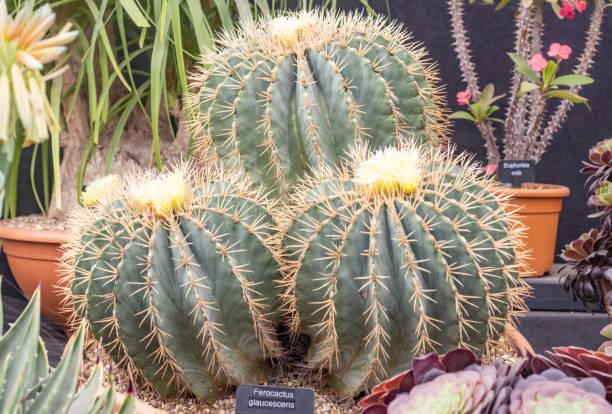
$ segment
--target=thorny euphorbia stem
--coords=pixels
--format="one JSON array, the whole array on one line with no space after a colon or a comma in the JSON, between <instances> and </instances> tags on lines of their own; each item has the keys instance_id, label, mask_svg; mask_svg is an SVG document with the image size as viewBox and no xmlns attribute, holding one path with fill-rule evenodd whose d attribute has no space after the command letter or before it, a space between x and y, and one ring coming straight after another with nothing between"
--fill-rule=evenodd
<instances>
[{"instance_id":1,"label":"thorny euphorbia stem","mask_svg":"<svg viewBox=\"0 0 612 414\"><path fill-rule=\"evenodd\" d=\"M533 100L531 104L531 109L529 126L525 133L527 134L524 139L523 152L521 152L521 158L524 159L528 158L529 152L528 152L535 144L542 127L546 106L546 99L542 96L541 92L538 90L532 93Z\"/></svg>"},{"instance_id":2,"label":"thorny euphorbia stem","mask_svg":"<svg viewBox=\"0 0 612 414\"><path fill-rule=\"evenodd\" d=\"M452 34L455 40L455 49L459 60L459 64L464 81L466 82L472 93L473 100L477 102L480 98L480 91L478 83L478 76L474 64L471 59L470 43L464 23L463 16L464 0L448 0L449 10L451 17ZM487 149L487 156L492 163L497 164L500 158L499 151L490 121L485 120L477 123L478 128L485 141L485 145Z\"/></svg>"},{"instance_id":3,"label":"thorny euphorbia stem","mask_svg":"<svg viewBox=\"0 0 612 414\"><path fill-rule=\"evenodd\" d=\"M516 154L514 153L515 145L517 138L520 139L521 128L520 123L521 113L525 112L526 101L526 97L519 99L517 95L521 81L525 78L517 71L513 69L513 76L509 92L509 101L506 113L505 133L504 142L504 152L505 158L515 158ZM515 40L515 53L525 58L528 58L529 50L529 23L532 17L531 8L528 8L520 6L519 14L516 25Z\"/></svg>"},{"instance_id":4,"label":"thorny euphorbia stem","mask_svg":"<svg viewBox=\"0 0 612 414\"><path fill-rule=\"evenodd\" d=\"M535 91L524 98L529 99L529 119L523 121L523 137L519 141L520 145L517 151L520 159L529 159L538 136L539 136L543 123L546 106L546 99L539 91ZM531 23L531 43L529 56L532 56L542 51L542 37L544 29L543 13L545 5L544 3L536 3L534 13L534 18Z\"/></svg>"},{"instance_id":5,"label":"thorny euphorbia stem","mask_svg":"<svg viewBox=\"0 0 612 414\"><path fill-rule=\"evenodd\" d=\"M576 67L574 73L581 75L587 75L594 62L594 57L596 53L596 49L601 39L601 26L603 21L604 15L605 4L604 0L594 0L594 9L590 19L590 23L586 37L585 47ZM540 140L535 143L535 147L530 155L536 162L540 161L542 156L546 151L552 140L553 135L559 130L573 104L567 100L563 100L557 107L542 135ZM571 93L577 93L581 90L582 86L573 86L569 89Z\"/></svg>"},{"instance_id":6,"label":"thorny euphorbia stem","mask_svg":"<svg viewBox=\"0 0 612 414\"><path fill-rule=\"evenodd\" d=\"M477 122L476 125L481 135L485 140L485 145L487 150L488 158L492 164L497 165L500 160L500 154L498 148L496 144L496 139L494 135L492 125L488 122Z\"/></svg>"},{"instance_id":7,"label":"thorny euphorbia stem","mask_svg":"<svg viewBox=\"0 0 612 414\"><path fill-rule=\"evenodd\" d=\"M466 82L472 93L474 100L479 100L480 96L480 90L478 84L478 76L475 69L475 66L471 59L470 42L465 27L463 18L464 0L448 0L449 10L451 17L452 34L455 41L454 45L459 60L459 64L464 81Z\"/></svg>"}]
</instances>

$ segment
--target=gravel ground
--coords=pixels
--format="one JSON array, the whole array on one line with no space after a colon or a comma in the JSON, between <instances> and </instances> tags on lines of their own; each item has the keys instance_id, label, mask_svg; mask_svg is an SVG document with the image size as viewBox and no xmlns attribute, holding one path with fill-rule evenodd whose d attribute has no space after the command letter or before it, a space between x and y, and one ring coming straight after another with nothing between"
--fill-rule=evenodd
<instances>
[{"instance_id":1,"label":"gravel ground","mask_svg":"<svg viewBox=\"0 0 612 414\"><path fill-rule=\"evenodd\" d=\"M274 385L278 386L312 388L315 392L315 414L345 414L360 413L361 411L357 405L359 398L344 399L339 397L313 373L305 368L297 367L290 371L275 369L270 379L265 385ZM139 398L148 404L169 413L200 413L233 414L235 409L235 389L232 389L229 395L211 405L192 398L182 398L171 401L165 401L153 391L139 390ZM109 357L103 355L103 360L107 365L113 367L118 391L125 392L129 383L126 373L116 369ZM510 363L514 362L516 357L510 344L502 342L502 346L495 350L492 358L498 357ZM94 365L96 358L96 350L91 350L86 353L86 358L83 373L84 379L88 376ZM487 360L482 361L486 364Z\"/></svg>"},{"instance_id":2,"label":"gravel ground","mask_svg":"<svg viewBox=\"0 0 612 414\"><path fill-rule=\"evenodd\" d=\"M29 215L27 216L20 216L12 219L0 220L0 225L15 228L21 228L45 230L58 230L67 231L67 221L54 219L40 215Z\"/></svg>"}]
</instances>

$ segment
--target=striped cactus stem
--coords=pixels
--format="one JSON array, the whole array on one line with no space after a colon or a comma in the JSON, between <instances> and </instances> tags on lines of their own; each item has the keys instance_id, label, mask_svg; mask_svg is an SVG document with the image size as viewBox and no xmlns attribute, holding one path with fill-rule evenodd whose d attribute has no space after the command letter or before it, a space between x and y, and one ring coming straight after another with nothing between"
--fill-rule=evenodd
<instances>
[{"instance_id":1,"label":"striped cactus stem","mask_svg":"<svg viewBox=\"0 0 612 414\"><path fill-rule=\"evenodd\" d=\"M292 332L309 335L311 342L306 361L312 368L327 372L330 384L340 395L350 395L409 368L413 357L434 351L443 353L458 347L469 349L480 355L487 352L496 344L512 317L526 309L521 296L526 293L526 284L519 278L517 268L524 262L515 249L521 242L523 230L513 215L505 212L506 201L491 194L492 179L481 173L483 169L467 158L437 149L419 148L408 141L400 141L398 146L374 152L359 146L351 153L351 161L336 171L326 167L305 180L293 196L283 221L287 259L283 267L285 288L284 305L291 319Z\"/></svg>"},{"instance_id":2,"label":"striped cactus stem","mask_svg":"<svg viewBox=\"0 0 612 414\"><path fill-rule=\"evenodd\" d=\"M92 335L102 342L105 350L119 365L136 373L138 382L152 387L165 397L192 394L203 400L214 401L227 392L230 385L245 382L257 383L267 378L270 358L278 357L281 353L275 330L280 317L279 275L277 226L270 214L271 205L238 173L226 174L213 165L198 173L187 173L188 167L180 167L162 174L140 173L121 179L108 177L89 186L83 197L84 205L75 216L73 241L67 249L63 262L75 319L87 318Z\"/></svg>"},{"instance_id":3,"label":"striped cactus stem","mask_svg":"<svg viewBox=\"0 0 612 414\"><path fill-rule=\"evenodd\" d=\"M304 174L321 165L336 166L356 142L366 142L371 148L382 148L395 143L398 136L411 133L418 142L436 144L445 141L448 125L444 107L442 88L438 86L437 71L420 44L409 42L410 36L403 27L384 18L342 13L300 12L263 21L255 26L244 27L234 35L226 34L220 42L221 47L202 56L200 70L192 76L192 92L186 103L194 115L193 133L199 142L199 152L205 160L211 157L221 159L226 167L245 170L255 182L276 195L285 196Z\"/></svg>"}]
</instances>

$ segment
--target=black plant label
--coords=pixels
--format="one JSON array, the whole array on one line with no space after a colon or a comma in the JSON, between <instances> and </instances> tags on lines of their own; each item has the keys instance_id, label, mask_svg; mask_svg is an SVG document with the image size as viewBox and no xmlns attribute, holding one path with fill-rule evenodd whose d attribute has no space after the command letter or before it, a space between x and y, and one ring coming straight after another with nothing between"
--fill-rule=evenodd
<instances>
[{"instance_id":1,"label":"black plant label","mask_svg":"<svg viewBox=\"0 0 612 414\"><path fill-rule=\"evenodd\" d=\"M509 184L513 187L518 188L524 183L529 182L535 182L536 178L536 173L535 162L532 160L501 160L498 165L498 178L500 182Z\"/></svg>"},{"instance_id":2,"label":"black plant label","mask_svg":"<svg viewBox=\"0 0 612 414\"><path fill-rule=\"evenodd\" d=\"M306 414L314 414L314 392L312 389L300 388L280 387L253 385L239 385L236 394L236 401L235 414L281 414L285 413Z\"/></svg>"}]
</instances>

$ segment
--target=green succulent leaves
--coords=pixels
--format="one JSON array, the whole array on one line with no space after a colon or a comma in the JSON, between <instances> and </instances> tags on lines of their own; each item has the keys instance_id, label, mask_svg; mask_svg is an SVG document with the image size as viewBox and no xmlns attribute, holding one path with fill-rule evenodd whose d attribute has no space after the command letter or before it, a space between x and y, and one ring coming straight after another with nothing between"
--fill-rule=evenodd
<instances>
[{"instance_id":1,"label":"green succulent leaves","mask_svg":"<svg viewBox=\"0 0 612 414\"><path fill-rule=\"evenodd\" d=\"M40 291L36 290L24 311L6 333L0 337L0 413L9 414L104 414L115 408L115 393L114 384L100 396L103 373L102 365L97 363L87 383L77 392L77 386L81 370L84 340L86 331L84 323L80 325L71 339L60 362L55 369L50 370L44 345L39 335L40 321ZM130 414L135 413L134 397L127 397L121 408L121 413ZM2 315L0 303L0 320Z\"/></svg>"}]
</instances>

